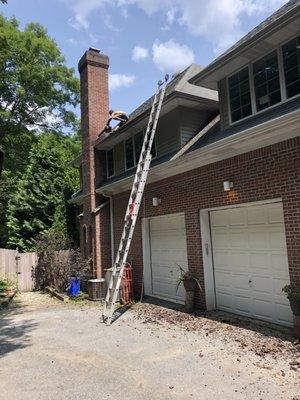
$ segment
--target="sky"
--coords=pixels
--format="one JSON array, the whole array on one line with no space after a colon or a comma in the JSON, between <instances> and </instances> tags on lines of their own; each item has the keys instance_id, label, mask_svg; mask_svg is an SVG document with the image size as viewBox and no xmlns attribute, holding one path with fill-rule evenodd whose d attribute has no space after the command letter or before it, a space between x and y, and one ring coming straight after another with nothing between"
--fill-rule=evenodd
<instances>
[{"instance_id":1,"label":"sky","mask_svg":"<svg viewBox=\"0 0 300 400\"><path fill-rule=\"evenodd\" d=\"M205 66L287 1L283 0L9 0L7 5L0 5L0 11L7 17L15 16L19 20L21 28L32 21L41 23L47 29L50 36L55 39L65 57L67 65L74 68L78 76L77 64L84 51L94 46L110 57L110 108L122 110L129 113L155 92L157 81L167 73L171 74L180 71L193 62Z\"/></svg>"}]
</instances>

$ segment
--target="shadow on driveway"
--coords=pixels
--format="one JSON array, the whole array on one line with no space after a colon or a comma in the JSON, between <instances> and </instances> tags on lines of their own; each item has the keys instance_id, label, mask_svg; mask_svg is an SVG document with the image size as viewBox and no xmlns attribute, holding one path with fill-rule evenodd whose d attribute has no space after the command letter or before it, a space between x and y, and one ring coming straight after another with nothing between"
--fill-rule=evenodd
<instances>
[{"instance_id":1,"label":"shadow on driveway","mask_svg":"<svg viewBox=\"0 0 300 400\"><path fill-rule=\"evenodd\" d=\"M7 355L7 354L16 350L24 348L31 345L30 334L36 328L38 324L32 319L21 319L20 321L16 321L15 316L27 313L22 306L17 300L13 300L14 304L10 305L6 308L0 310L0 358L2 358Z\"/></svg>"}]
</instances>

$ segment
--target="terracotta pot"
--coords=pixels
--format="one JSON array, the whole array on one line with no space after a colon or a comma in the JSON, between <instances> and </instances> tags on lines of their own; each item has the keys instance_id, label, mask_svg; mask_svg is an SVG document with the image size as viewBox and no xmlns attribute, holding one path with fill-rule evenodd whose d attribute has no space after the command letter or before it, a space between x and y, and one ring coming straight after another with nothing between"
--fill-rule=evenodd
<instances>
[{"instance_id":1,"label":"terracotta pot","mask_svg":"<svg viewBox=\"0 0 300 400\"><path fill-rule=\"evenodd\" d=\"M192 312L194 308L195 290L191 290L193 291L186 291L185 296L185 311L189 313L191 313Z\"/></svg>"},{"instance_id":2,"label":"terracotta pot","mask_svg":"<svg viewBox=\"0 0 300 400\"><path fill-rule=\"evenodd\" d=\"M186 292L191 291L195 291L196 287L196 283L195 279L191 278L188 278L183 280L183 284L186 291Z\"/></svg>"}]
</instances>

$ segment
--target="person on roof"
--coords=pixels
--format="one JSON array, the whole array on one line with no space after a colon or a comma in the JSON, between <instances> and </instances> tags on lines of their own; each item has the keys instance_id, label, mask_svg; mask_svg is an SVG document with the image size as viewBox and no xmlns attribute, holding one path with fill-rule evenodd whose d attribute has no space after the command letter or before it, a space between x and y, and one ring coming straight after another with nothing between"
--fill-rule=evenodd
<instances>
[{"instance_id":1,"label":"person on roof","mask_svg":"<svg viewBox=\"0 0 300 400\"><path fill-rule=\"evenodd\" d=\"M118 111L110 110L109 113L110 116L107 123L107 127L110 132L111 130L110 124L111 120L121 121L120 122L114 129L114 131L118 129L128 121L128 117L124 111Z\"/></svg>"}]
</instances>

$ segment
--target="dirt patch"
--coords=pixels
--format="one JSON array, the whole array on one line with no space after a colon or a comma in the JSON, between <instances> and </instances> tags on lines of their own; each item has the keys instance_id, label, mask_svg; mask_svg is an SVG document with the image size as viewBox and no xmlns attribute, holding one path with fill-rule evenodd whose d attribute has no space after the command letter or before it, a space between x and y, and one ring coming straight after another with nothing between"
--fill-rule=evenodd
<instances>
[{"instance_id":1,"label":"dirt patch","mask_svg":"<svg viewBox=\"0 0 300 400\"><path fill-rule=\"evenodd\" d=\"M197 332L206 336L208 341L220 340L225 344L231 345L234 344L241 350L249 351L262 358L269 357L277 359L279 355L289 360L291 369L300 370L300 342L292 337L290 331L287 329L257 322L246 318L239 318L220 312L209 312L192 315L176 310L167 308L157 305L142 303L133 305L134 317L146 324L153 324L161 326L167 329L175 326L189 332Z\"/></svg>"}]
</instances>

